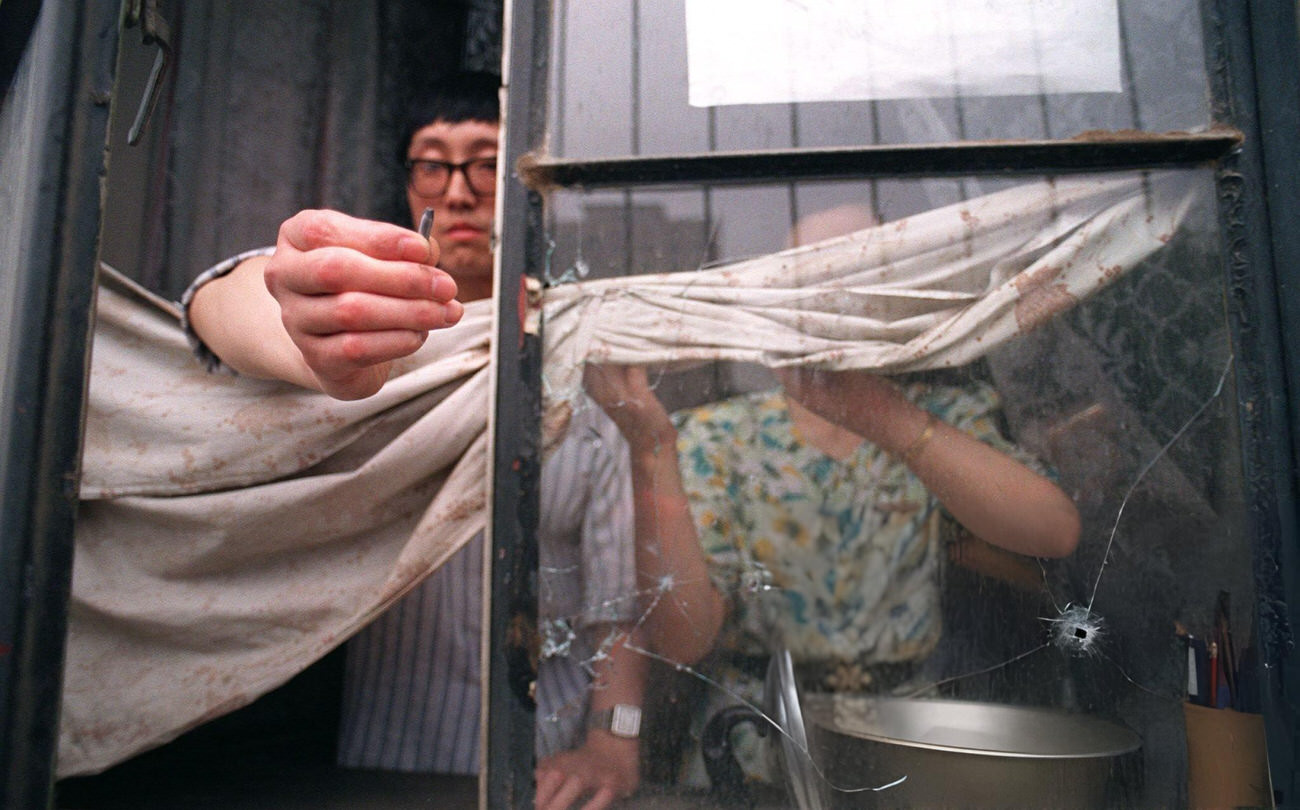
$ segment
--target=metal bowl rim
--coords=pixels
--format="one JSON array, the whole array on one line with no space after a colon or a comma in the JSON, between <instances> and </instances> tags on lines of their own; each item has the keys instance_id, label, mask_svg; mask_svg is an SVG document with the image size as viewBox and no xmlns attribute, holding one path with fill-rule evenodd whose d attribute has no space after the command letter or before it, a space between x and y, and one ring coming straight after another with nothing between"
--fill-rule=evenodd
<instances>
[{"instance_id":1,"label":"metal bowl rim","mask_svg":"<svg viewBox=\"0 0 1300 810\"><path fill-rule=\"evenodd\" d=\"M1092 723L1105 724L1118 734L1129 738L1127 744L1106 750L1075 753L1038 753L966 747L925 742L855 730L851 731L829 725L814 713L806 719L824 731L854 739L902 747L959 754L1017 760L1079 760L1102 759L1120 756L1138 750L1141 746L1142 738L1130 729L1108 720L1048 707L1016 706L1007 704L982 703L974 701L956 701L930 699L868 698L877 701L960 705L984 708L991 707L1021 711L1048 713L1064 717L1083 718Z\"/></svg>"}]
</instances>

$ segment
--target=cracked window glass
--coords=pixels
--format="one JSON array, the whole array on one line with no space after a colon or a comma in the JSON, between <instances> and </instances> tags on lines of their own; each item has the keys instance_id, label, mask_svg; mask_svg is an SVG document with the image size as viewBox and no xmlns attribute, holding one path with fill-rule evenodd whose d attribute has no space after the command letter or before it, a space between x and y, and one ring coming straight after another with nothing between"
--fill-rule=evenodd
<instances>
[{"instance_id":1,"label":"cracked window glass","mask_svg":"<svg viewBox=\"0 0 1300 810\"><path fill-rule=\"evenodd\" d=\"M704 190L553 192L548 205L549 263L543 305L547 460L542 479L539 758L574 744L617 748L634 739L642 806L918 806L960 798L964 806L1155 806L1186 799L1186 705L1205 698L1189 691L1188 651L1209 638L1234 639L1224 662L1246 661L1253 593L1240 480L1233 373L1211 174L1192 170L1030 178L814 182ZM1250 711L1250 673L1225 665L1229 702ZM627 706L640 712L635 737L614 734L610 716ZM582 524L567 536L547 518L568 512Z\"/></svg>"},{"instance_id":2,"label":"cracked window glass","mask_svg":"<svg viewBox=\"0 0 1300 810\"><path fill-rule=\"evenodd\" d=\"M563 805L564 748L614 764L631 807L1171 806L1187 803L1197 753L1228 706L1258 720L1251 650L1253 593L1228 310L1212 171L1196 169L1085 174L799 179L776 181L546 190L541 309L545 364L539 586L542 629L538 670L538 806ZM585 159L1001 140L1114 139L1203 130L1211 124L1200 16L1186 1L1034 4L1026 57L994 57L963 64L976 25L960 24L972 7L917 16L916 49L948 41L946 88L892 76L885 91L862 54L891 45L856 17L827 38L862 37L863 48L793 46L821 35L806 20L872 11L872 4L754 3L731 39L786 43L746 57L787 65L788 86L725 80L734 52L699 48L704 5L641 2L592 9L562 2L552 9L545 157ZM1116 59L1117 84L1102 70L1066 87L1049 63L1070 48L1069 33L1095 29L1097 59ZM1049 24L1056 13L1087 15L1075 29ZM992 16L1017 2L980 4Z\"/></svg>"}]
</instances>

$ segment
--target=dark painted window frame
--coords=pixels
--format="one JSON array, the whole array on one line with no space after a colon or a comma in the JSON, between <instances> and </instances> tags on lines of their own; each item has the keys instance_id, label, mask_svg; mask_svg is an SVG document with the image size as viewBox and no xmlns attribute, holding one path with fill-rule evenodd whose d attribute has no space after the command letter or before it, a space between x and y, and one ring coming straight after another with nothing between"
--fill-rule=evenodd
<instances>
[{"instance_id":1,"label":"dark painted window frame","mask_svg":"<svg viewBox=\"0 0 1300 810\"><path fill-rule=\"evenodd\" d=\"M1255 566L1262 593L1257 608L1269 673L1265 699L1274 787L1285 801L1296 801L1298 726L1290 705L1300 694L1300 668L1292 630L1300 619L1300 561L1297 556L1296 445L1291 425L1300 424L1300 355L1300 299L1293 294L1300 265L1300 157L1293 151L1300 110L1295 4L1290 0L1206 0L1204 7L1216 116L1230 142L1210 146L1212 154L1174 153L1207 145L1204 137L1129 143L1124 148L1147 150L1141 160L1099 144L1055 142L1031 165L1034 143L1008 144L999 159L1012 158L1004 171L1036 173L1131 168L1135 165L1215 165L1238 358L1238 384L1243 402L1243 462L1253 501ZM23 634L0 661L5 671L0 737L5 752L0 797L7 808L45 807L50 789L57 718L57 688L48 675L61 667L71 552L81 414L99 202L98 182L107 112L101 102L102 63L86 48L93 4L51 4L66 20L59 46L61 84L42 89L65 104L65 117L49 124L59 152L42 170L50 180L34 203L32 231L38 235L27 272L40 282L21 303L41 321L22 333L27 359L17 370L28 398L14 434L32 463L24 476L5 479L4 564L24 585L2 596L15 602ZM527 651L510 633L535 616L535 526L540 345L519 333L515 296L502 296L500 348L494 407L493 568L487 797L490 807L531 806L532 721L523 669ZM536 151L544 136L545 49L550 9L546 0L516 0L508 13L509 64L529 66L508 82L506 164ZM500 249L503 290L543 267L542 193L525 187L513 173L501 198L502 220L527 224L504 233ZM801 176L902 176L899 170L867 165L892 150L860 150L861 166L814 169ZM737 157L735 179L791 178L757 171L769 155L700 158L720 166ZM536 183L568 184L598 167L551 161L551 176ZM719 182L700 167L678 183ZM952 154L971 156L980 146L952 146ZM649 165L629 167L656 183Z\"/></svg>"},{"instance_id":2,"label":"dark painted window frame","mask_svg":"<svg viewBox=\"0 0 1300 810\"><path fill-rule=\"evenodd\" d=\"M984 173L1036 174L1210 165L1215 171L1234 339L1243 438L1242 463L1249 489L1262 663L1269 674L1263 696L1274 790L1283 803L1300 800L1297 753L1300 724L1290 704L1300 702L1300 661L1292 633L1300 619L1300 565L1295 484L1297 448L1291 425L1300 425L1300 355L1300 297L1289 293L1300 283L1300 167L1293 141L1300 128L1300 53L1294 0L1202 0L1215 128L1201 134L1143 134L1103 139L948 144L571 160L546 156L546 82L551 8L549 0L514 0L507 10L507 93L504 165L509 166L498 219L527 227L503 229L499 251L501 290L514 289L526 275L540 279L546 258L543 211L546 191L575 187L708 186L727 182L847 177L911 177ZM487 797L490 807L532 807L532 709L527 692L528 652L516 629L535 621L536 503L539 464L540 340L519 334L516 296L502 296L494 415L493 562Z\"/></svg>"},{"instance_id":3,"label":"dark painted window frame","mask_svg":"<svg viewBox=\"0 0 1300 810\"><path fill-rule=\"evenodd\" d=\"M0 807L24 810L49 807L52 792L79 473L80 448L100 216L100 191L119 11L112 3L14 3L23 25L45 25L51 34L38 80L18 89L3 75L6 105L21 92L37 111L26 123L41 145L37 181L7 214L25 246L17 267L16 323L9 323L14 347L4 405L10 431L3 452L3 495L0 499L0 594L6 619L0 639ZM36 39L6 30L6 37L35 48Z\"/></svg>"}]
</instances>

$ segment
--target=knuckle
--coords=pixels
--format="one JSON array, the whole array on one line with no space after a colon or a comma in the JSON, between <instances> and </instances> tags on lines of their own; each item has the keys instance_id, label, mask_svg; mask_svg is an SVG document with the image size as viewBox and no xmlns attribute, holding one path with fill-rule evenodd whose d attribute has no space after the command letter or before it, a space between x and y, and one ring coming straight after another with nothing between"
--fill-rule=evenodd
<instances>
[{"instance_id":1,"label":"knuckle","mask_svg":"<svg viewBox=\"0 0 1300 810\"><path fill-rule=\"evenodd\" d=\"M368 347L367 342L362 335L352 334L345 334L339 339L337 351L339 359L342 363L351 366L365 365L368 358Z\"/></svg>"},{"instance_id":2,"label":"knuckle","mask_svg":"<svg viewBox=\"0 0 1300 810\"><path fill-rule=\"evenodd\" d=\"M433 293L434 297L441 301L449 301L455 297L458 292L457 286L453 277L441 270L435 270L432 285Z\"/></svg>"},{"instance_id":3,"label":"knuckle","mask_svg":"<svg viewBox=\"0 0 1300 810\"><path fill-rule=\"evenodd\" d=\"M398 356L406 356L414 352L420 348L427 337L427 332L406 332L400 342L397 353Z\"/></svg>"},{"instance_id":4,"label":"knuckle","mask_svg":"<svg viewBox=\"0 0 1300 810\"><path fill-rule=\"evenodd\" d=\"M332 244L335 239L336 230L327 211L311 210L301 212L296 216L298 228L308 246L316 246Z\"/></svg>"},{"instance_id":5,"label":"knuckle","mask_svg":"<svg viewBox=\"0 0 1300 810\"><path fill-rule=\"evenodd\" d=\"M414 264L406 275L405 284L405 295L414 299L428 300L438 294L438 283L436 277L431 277L426 270Z\"/></svg>"},{"instance_id":6,"label":"knuckle","mask_svg":"<svg viewBox=\"0 0 1300 810\"><path fill-rule=\"evenodd\" d=\"M303 325L300 318L287 310L282 310L281 323L295 345L306 355L308 351L314 351L311 342L312 338Z\"/></svg>"},{"instance_id":7,"label":"knuckle","mask_svg":"<svg viewBox=\"0 0 1300 810\"><path fill-rule=\"evenodd\" d=\"M308 367L317 372L329 369L332 365L331 355L327 348L318 341L310 340L305 340L299 344L299 349Z\"/></svg>"},{"instance_id":8,"label":"knuckle","mask_svg":"<svg viewBox=\"0 0 1300 810\"><path fill-rule=\"evenodd\" d=\"M433 319L435 325L434 328L447 328L455 325L460 322L461 314L457 309L456 311L444 304L435 304L435 312Z\"/></svg>"},{"instance_id":9,"label":"knuckle","mask_svg":"<svg viewBox=\"0 0 1300 810\"><path fill-rule=\"evenodd\" d=\"M338 296L333 310L333 320L336 326L345 331L360 329L366 325L369 314L368 308L359 296L345 293Z\"/></svg>"},{"instance_id":10,"label":"knuckle","mask_svg":"<svg viewBox=\"0 0 1300 810\"><path fill-rule=\"evenodd\" d=\"M304 210L298 212L281 223L278 233L279 242L290 244L300 248L313 246L322 243L319 241L327 236L327 212L316 210Z\"/></svg>"},{"instance_id":11,"label":"knuckle","mask_svg":"<svg viewBox=\"0 0 1300 810\"><path fill-rule=\"evenodd\" d=\"M283 277L284 271L282 265L277 259L278 254L272 256L271 260L267 263L263 271L263 282L267 289L273 294L284 287L284 281Z\"/></svg>"},{"instance_id":12,"label":"knuckle","mask_svg":"<svg viewBox=\"0 0 1300 810\"><path fill-rule=\"evenodd\" d=\"M311 272L318 287L328 291L339 291L347 289L348 281L354 274L345 254L341 251L329 250L322 250L314 259Z\"/></svg>"},{"instance_id":13,"label":"knuckle","mask_svg":"<svg viewBox=\"0 0 1300 810\"><path fill-rule=\"evenodd\" d=\"M376 246L381 256L402 257L415 253L414 242L405 231L398 229L385 229L377 237Z\"/></svg>"},{"instance_id":14,"label":"knuckle","mask_svg":"<svg viewBox=\"0 0 1300 810\"><path fill-rule=\"evenodd\" d=\"M413 322L418 328L425 329L436 328L442 326L445 320L442 306L432 301L421 300L412 302L413 312Z\"/></svg>"}]
</instances>

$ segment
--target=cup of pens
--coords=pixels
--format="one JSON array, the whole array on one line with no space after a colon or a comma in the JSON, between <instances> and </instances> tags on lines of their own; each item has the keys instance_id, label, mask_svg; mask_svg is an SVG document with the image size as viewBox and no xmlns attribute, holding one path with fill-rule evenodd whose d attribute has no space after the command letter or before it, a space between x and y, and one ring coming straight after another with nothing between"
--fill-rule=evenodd
<instances>
[{"instance_id":1,"label":"cup of pens","mask_svg":"<svg viewBox=\"0 0 1300 810\"><path fill-rule=\"evenodd\" d=\"M1214 625L1205 636L1197 636L1180 627L1178 632L1186 648L1188 668L1187 699L1184 705L1188 759L1188 803L1190 808L1274 807L1268 767L1264 725L1258 702L1258 682L1254 675L1254 655L1237 649L1230 630L1228 593L1220 592L1215 611Z\"/></svg>"}]
</instances>

